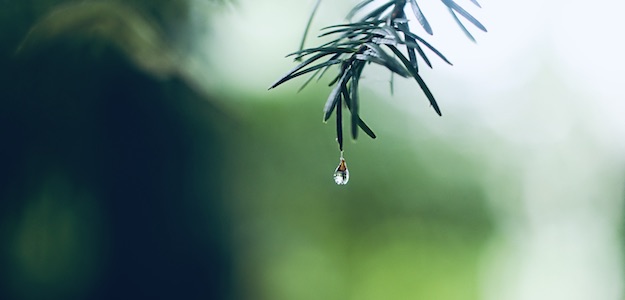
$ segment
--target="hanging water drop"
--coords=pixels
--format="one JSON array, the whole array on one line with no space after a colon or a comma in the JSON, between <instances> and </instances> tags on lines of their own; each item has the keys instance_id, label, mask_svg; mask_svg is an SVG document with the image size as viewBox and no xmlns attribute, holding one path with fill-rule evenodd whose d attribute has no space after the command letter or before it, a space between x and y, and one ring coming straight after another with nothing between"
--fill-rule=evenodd
<instances>
[{"instance_id":1,"label":"hanging water drop","mask_svg":"<svg viewBox=\"0 0 625 300\"><path fill-rule=\"evenodd\" d=\"M346 165L346 162L343 156L343 154L341 151L340 162L335 171L333 176L334 178L335 183L339 185L344 185L348 183L349 179L349 173L348 169Z\"/></svg>"}]
</instances>

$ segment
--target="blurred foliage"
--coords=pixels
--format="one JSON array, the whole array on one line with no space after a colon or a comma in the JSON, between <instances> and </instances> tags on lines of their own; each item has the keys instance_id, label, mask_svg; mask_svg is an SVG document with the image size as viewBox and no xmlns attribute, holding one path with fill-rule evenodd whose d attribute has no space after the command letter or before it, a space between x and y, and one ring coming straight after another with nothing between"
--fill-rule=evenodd
<instances>
[{"instance_id":1,"label":"blurred foliage","mask_svg":"<svg viewBox=\"0 0 625 300\"><path fill-rule=\"evenodd\" d=\"M388 132L379 140L362 140L357 147L352 147L346 159L351 163L352 180L347 188L336 186L331 177L337 158L334 144L326 138L332 126L319 126L318 115L313 113L319 93L311 93L292 99L266 99L243 104L236 110L247 123L248 132L234 136L233 166L229 170L237 183L229 187L237 221L235 234L238 272L241 281L246 287L243 299L422 299L479 299L479 268L485 243L492 231L492 224L483 195L475 176L479 169L440 140L427 138L416 152L409 144L411 139L426 138L398 136ZM374 103L369 109L380 114L371 118L372 122L385 120L392 115L407 123L409 116Z\"/></svg>"}]
</instances>

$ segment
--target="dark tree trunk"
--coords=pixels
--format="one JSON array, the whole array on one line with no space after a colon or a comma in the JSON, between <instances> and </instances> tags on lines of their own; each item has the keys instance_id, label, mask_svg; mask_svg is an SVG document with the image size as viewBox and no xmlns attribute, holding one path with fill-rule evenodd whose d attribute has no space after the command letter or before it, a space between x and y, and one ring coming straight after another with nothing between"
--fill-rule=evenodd
<instances>
[{"instance_id":1,"label":"dark tree trunk","mask_svg":"<svg viewBox=\"0 0 625 300\"><path fill-rule=\"evenodd\" d=\"M44 43L26 54L1 58L0 141L0 299L230 299L233 282L228 219L222 192L223 147L222 134L214 126L223 122L210 103L175 76L166 80L160 80L137 68L122 51L103 42L86 38L61 37ZM42 268L34 275L26 272L17 247L24 224L23 219L49 182L64 182L65 188L58 188L56 196L49 199L55 207L77 207L84 198L75 195L89 195L95 217L91 219L83 216L77 226L85 231L74 238L73 263L52 265L68 269ZM54 260L55 256L41 249L33 249L43 261ZM64 241L35 242L32 247L51 247ZM41 219L37 226L52 232L58 229Z\"/></svg>"}]
</instances>

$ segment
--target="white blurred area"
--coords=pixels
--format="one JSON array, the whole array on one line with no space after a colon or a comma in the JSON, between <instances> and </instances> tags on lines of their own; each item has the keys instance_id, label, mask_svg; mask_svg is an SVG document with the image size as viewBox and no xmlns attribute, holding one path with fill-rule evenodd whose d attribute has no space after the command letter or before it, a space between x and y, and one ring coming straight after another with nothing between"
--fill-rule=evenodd
<instances>
[{"instance_id":1,"label":"white blurred area","mask_svg":"<svg viewBox=\"0 0 625 300\"><path fill-rule=\"evenodd\" d=\"M481 139L484 143L473 150L484 164L484 184L498 220L499 234L492 242L490 250L484 255L484 299L495 300L505 299L524 300L551 299L623 299L623 270L620 231L623 202L624 119L625 107L620 91L625 63L620 57L624 44L617 36L616 30L625 24L618 14L625 5L614 2L550 1L496 2L483 2L483 18L490 30L489 34L479 34L477 46L444 46L457 65L443 73L434 72L437 81L433 84L453 116L453 124L435 124L451 137L462 134L474 137L464 146L473 148ZM456 99L462 103L451 102L446 99ZM461 123L466 129L458 132Z\"/></svg>"},{"instance_id":2,"label":"white blurred area","mask_svg":"<svg viewBox=\"0 0 625 300\"><path fill-rule=\"evenodd\" d=\"M454 63L452 67L430 55L435 70L423 70L422 74L438 100L443 112L443 118L436 117L413 81L397 80L396 93L387 107L412 116L415 123L408 126L421 134L428 133L470 156L482 166L481 178L497 222L497 232L484 256L482 274L483 300L573 300L591 299L612 300L623 299L623 263L620 233L623 203L625 143L625 104L623 100L625 42L620 31L625 27L625 2L601 0L591 2L572 0L481 1L481 9L464 0L456 0L488 28L489 33L483 33L465 22L478 41L474 44L465 38L439 1L419 1L434 30L434 37L425 37ZM240 0L234 11L221 16L210 48L218 59L229 60L229 64L215 64L222 72L216 86L236 83L236 88L254 92L265 90L270 83L292 67L292 61L281 55L296 50L313 1L262 1ZM323 25L339 22L355 1L324 1L307 45L313 45L316 31ZM389 96L385 75L368 74L366 79L378 98ZM293 84L276 93L292 93L299 85ZM418 31L416 21L411 25Z\"/></svg>"}]
</instances>

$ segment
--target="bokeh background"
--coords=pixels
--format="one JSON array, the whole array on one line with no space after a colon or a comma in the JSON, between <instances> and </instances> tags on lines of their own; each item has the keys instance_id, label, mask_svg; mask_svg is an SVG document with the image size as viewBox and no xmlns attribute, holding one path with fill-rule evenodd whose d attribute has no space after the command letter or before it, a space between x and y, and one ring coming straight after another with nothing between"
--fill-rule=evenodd
<instances>
[{"instance_id":1,"label":"bokeh background","mask_svg":"<svg viewBox=\"0 0 625 300\"><path fill-rule=\"evenodd\" d=\"M422 68L422 73L444 112L437 117L414 81L395 79L395 94L389 95L389 73L374 66L366 69L362 82L362 115L379 137L346 143L345 154L351 177L348 186L336 186L331 178L339 157L332 123L321 123L323 103L331 89L321 82L297 93L301 79L267 92L268 85L294 65L284 55L296 50L314 1L269 0L87 1L0 1L0 171L0 299L437 299L623 299L623 204L625 127L622 91L625 47L618 30L625 27L620 13L625 6L614 1L480 1L482 9L465 0L456 1L486 25L488 34L472 30L478 43L468 41L439 1L419 2L433 27L435 36L426 37L454 63L454 67L435 60L433 70ZM314 33L324 26L339 23L356 1L322 1L307 46L318 43Z\"/></svg>"}]
</instances>

